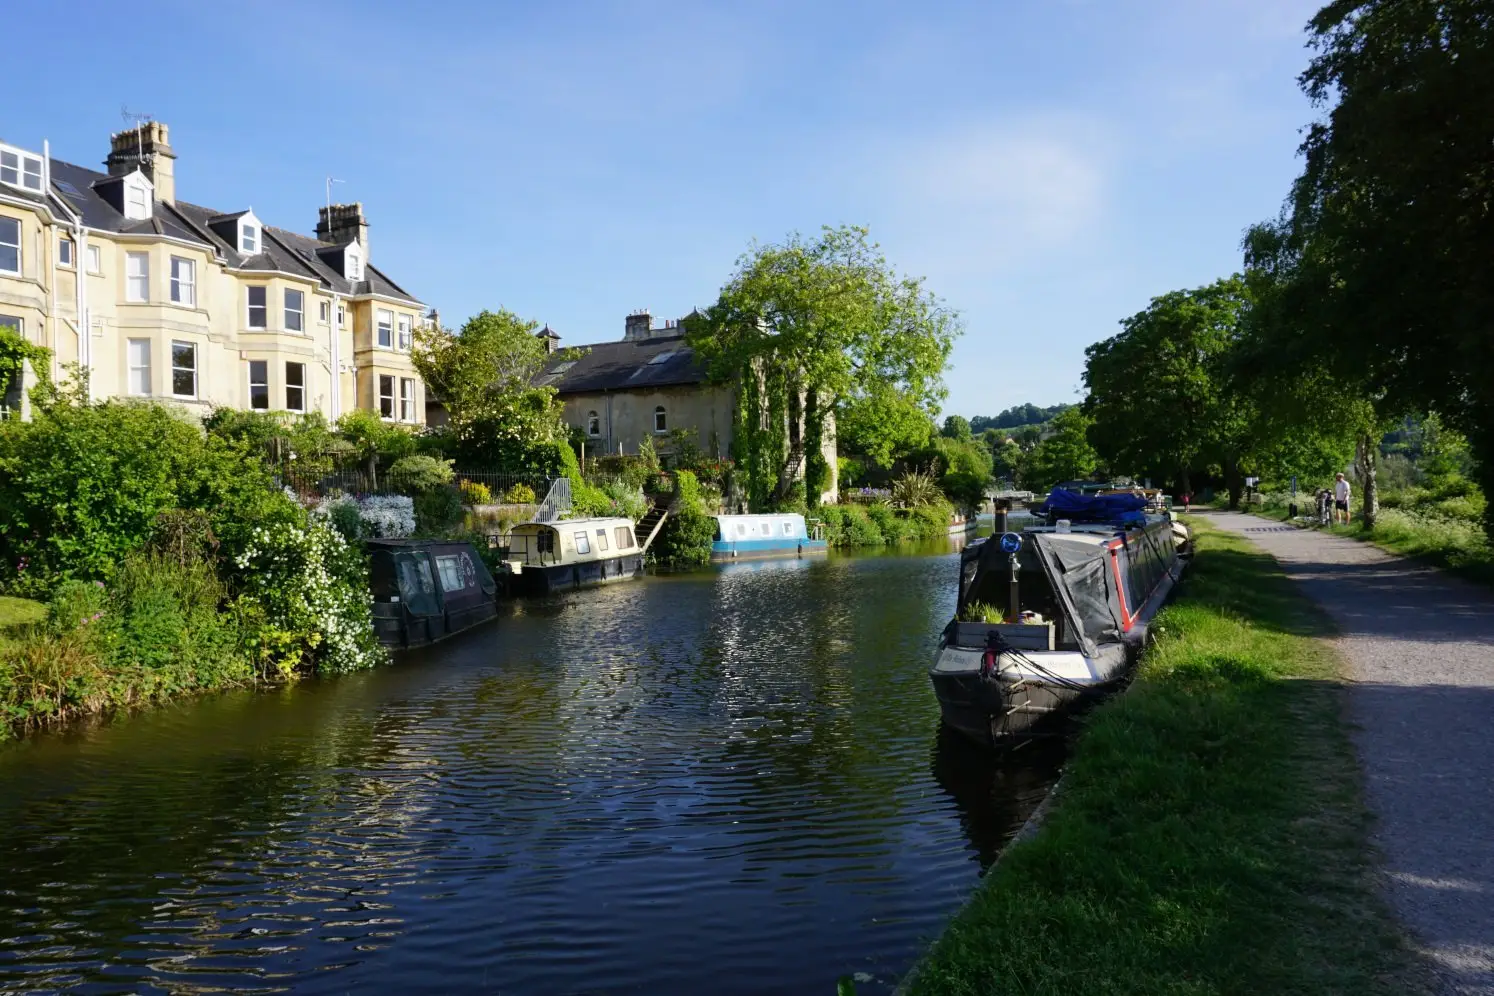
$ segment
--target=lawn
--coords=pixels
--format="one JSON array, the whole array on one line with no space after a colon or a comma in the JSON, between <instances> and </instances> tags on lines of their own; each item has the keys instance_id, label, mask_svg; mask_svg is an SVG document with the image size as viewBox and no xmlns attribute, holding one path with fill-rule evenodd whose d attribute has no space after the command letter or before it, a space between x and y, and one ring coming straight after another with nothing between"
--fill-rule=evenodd
<instances>
[{"instance_id":1,"label":"lawn","mask_svg":"<svg viewBox=\"0 0 1494 996\"><path fill-rule=\"evenodd\" d=\"M1133 686L1089 715L1046 821L1036 834L1010 847L920 963L906 987L911 996L1042 994L1406 993L1419 991L1419 971L1374 887L1360 772L1341 714L1338 661L1322 636L1330 631L1325 617L1302 600L1271 559L1240 539L1195 521L1199 551L1175 602L1164 611Z\"/></svg>"}]
</instances>

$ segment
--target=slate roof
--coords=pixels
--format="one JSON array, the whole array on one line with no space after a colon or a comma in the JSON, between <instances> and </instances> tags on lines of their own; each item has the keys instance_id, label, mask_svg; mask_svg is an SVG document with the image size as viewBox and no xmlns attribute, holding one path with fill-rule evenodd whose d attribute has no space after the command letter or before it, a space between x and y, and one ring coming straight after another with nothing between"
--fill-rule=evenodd
<instances>
[{"instance_id":1,"label":"slate roof","mask_svg":"<svg viewBox=\"0 0 1494 996\"><path fill-rule=\"evenodd\" d=\"M125 218L99 190L123 179L53 158L51 162L52 194L81 216L83 224L91 229L124 234L155 234L210 247L233 270L284 272L316 279L326 288L346 296L376 294L417 304L421 302L365 260L362 281L348 281L342 276L341 255L345 245L331 244L268 225L263 226L261 252L251 257L240 253L234 243L221 237L212 226L236 219L248 211L225 212L179 200L174 205L156 201L151 219L133 221Z\"/></svg>"},{"instance_id":2,"label":"slate roof","mask_svg":"<svg viewBox=\"0 0 1494 996\"><path fill-rule=\"evenodd\" d=\"M681 335L634 341L615 341L579 347L589 352L572 362L559 353L536 378L537 384L554 386L561 395L580 393L635 390L698 384L707 381L705 367Z\"/></svg>"}]
</instances>

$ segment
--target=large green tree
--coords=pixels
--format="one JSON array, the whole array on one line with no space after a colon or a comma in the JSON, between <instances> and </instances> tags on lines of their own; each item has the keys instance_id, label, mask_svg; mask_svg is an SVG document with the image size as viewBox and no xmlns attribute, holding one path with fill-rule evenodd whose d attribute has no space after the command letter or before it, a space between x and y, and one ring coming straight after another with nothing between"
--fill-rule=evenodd
<instances>
[{"instance_id":1,"label":"large green tree","mask_svg":"<svg viewBox=\"0 0 1494 996\"><path fill-rule=\"evenodd\" d=\"M1234 504L1238 502L1241 484L1241 461L1251 441L1249 400L1228 389L1229 363L1241 335L1241 318L1249 302L1244 279L1237 275L1194 290L1172 292L1153 299L1148 308L1122 321L1123 332L1086 349L1086 412L1093 420L1089 435L1100 455L1116 470L1134 475L1176 480L1182 492L1192 491L1191 474L1212 465L1221 467Z\"/></svg>"},{"instance_id":2,"label":"large green tree","mask_svg":"<svg viewBox=\"0 0 1494 996\"><path fill-rule=\"evenodd\" d=\"M1305 91L1328 114L1310 128L1302 147L1306 162L1279 223L1257 234L1257 261L1268 263L1290 290L1301 352L1313 356L1341 383L1358 386L1384 416L1412 410L1434 410L1469 435L1486 493L1494 493L1494 157L1494 16L1489 0L1337 0L1322 8L1309 25L1316 56L1300 80Z\"/></svg>"},{"instance_id":3,"label":"large green tree","mask_svg":"<svg viewBox=\"0 0 1494 996\"><path fill-rule=\"evenodd\" d=\"M484 311L468 320L456 334L436 327L418 330L412 358L430 393L445 404L458 459L510 470L530 470L554 474L554 442L567 436L561 417L563 408L552 387L534 385L534 378L552 358L535 334L538 324L501 309L496 312Z\"/></svg>"},{"instance_id":4,"label":"large green tree","mask_svg":"<svg viewBox=\"0 0 1494 996\"><path fill-rule=\"evenodd\" d=\"M957 315L924 289L922 280L896 274L862 227L825 228L815 240L792 235L784 243L755 246L744 256L714 305L684 322L688 338L715 378L739 382L742 401L735 436L739 471L747 480L749 497L757 504L785 498L803 466L811 499L826 472L818 445L833 412L841 439L882 463L911 436L928 437L944 391L942 373L960 325Z\"/></svg>"},{"instance_id":5,"label":"large green tree","mask_svg":"<svg viewBox=\"0 0 1494 996\"><path fill-rule=\"evenodd\" d=\"M1020 479L1024 487L1034 491L1044 491L1063 481L1089 479L1100 467L1100 456L1088 440L1093 421L1079 406L1063 409L1052 421L1052 433L1024 455L1020 470Z\"/></svg>"}]
</instances>

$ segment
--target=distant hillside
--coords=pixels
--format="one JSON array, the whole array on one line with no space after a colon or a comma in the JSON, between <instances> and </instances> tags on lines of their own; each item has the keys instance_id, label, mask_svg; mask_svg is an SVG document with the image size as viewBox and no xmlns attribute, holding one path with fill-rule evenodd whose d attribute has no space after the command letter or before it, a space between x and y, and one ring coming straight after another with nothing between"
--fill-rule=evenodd
<instances>
[{"instance_id":1,"label":"distant hillside","mask_svg":"<svg viewBox=\"0 0 1494 996\"><path fill-rule=\"evenodd\" d=\"M973 417L970 422L972 432L979 433L988 428L1007 429L1046 423L1063 411L1074 406L1070 404L1060 404L1045 408L1028 403L1009 408L992 417L984 416Z\"/></svg>"}]
</instances>

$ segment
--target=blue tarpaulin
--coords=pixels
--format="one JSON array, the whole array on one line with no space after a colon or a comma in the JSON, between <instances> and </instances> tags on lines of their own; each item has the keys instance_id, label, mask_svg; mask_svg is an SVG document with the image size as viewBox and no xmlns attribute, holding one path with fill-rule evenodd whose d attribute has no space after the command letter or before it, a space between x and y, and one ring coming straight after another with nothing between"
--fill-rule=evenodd
<instances>
[{"instance_id":1,"label":"blue tarpaulin","mask_svg":"<svg viewBox=\"0 0 1494 996\"><path fill-rule=\"evenodd\" d=\"M1132 494L1117 494L1088 496L1062 489L1054 489L1037 511L1041 514L1049 514L1076 522L1091 522L1120 523L1145 521L1143 510L1147 503L1144 497Z\"/></svg>"}]
</instances>

